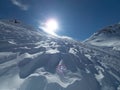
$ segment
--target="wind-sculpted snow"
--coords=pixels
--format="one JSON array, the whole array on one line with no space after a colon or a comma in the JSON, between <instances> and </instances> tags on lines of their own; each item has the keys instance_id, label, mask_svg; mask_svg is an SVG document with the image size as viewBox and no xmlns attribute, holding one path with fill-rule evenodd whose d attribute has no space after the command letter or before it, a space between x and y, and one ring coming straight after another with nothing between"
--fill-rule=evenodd
<instances>
[{"instance_id":1,"label":"wind-sculpted snow","mask_svg":"<svg viewBox=\"0 0 120 90\"><path fill-rule=\"evenodd\" d=\"M95 47L89 46L87 45L89 44L83 44L72 39L66 38L62 38L55 36L50 35L45 33L40 30L40 31L22 24L23 23L14 23L14 19L13 21L0 21L0 90L120 90L120 61L119 57L110 53L106 52L101 49Z\"/></svg>"}]
</instances>

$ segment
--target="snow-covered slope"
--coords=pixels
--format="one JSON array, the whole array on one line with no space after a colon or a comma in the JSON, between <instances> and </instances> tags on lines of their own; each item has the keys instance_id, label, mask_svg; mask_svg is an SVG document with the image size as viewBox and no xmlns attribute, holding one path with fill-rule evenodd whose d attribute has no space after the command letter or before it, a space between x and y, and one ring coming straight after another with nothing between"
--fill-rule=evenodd
<instances>
[{"instance_id":1,"label":"snow-covered slope","mask_svg":"<svg viewBox=\"0 0 120 90\"><path fill-rule=\"evenodd\" d=\"M90 44L95 46L104 47L108 47L114 50L120 51L120 24L117 24L113 25L106 27L93 35L88 39L85 41L85 43Z\"/></svg>"},{"instance_id":2,"label":"snow-covered slope","mask_svg":"<svg viewBox=\"0 0 120 90\"><path fill-rule=\"evenodd\" d=\"M3 20L5 21L0 21L0 90L120 90L120 58L117 56L113 54L109 53L97 48L88 47L88 46L78 42L72 39L66 38L62 38L50 35L45 33L40 30L35 30L35 29L21 23L16 22L7 20Z\"/></svg>"}]
</instances>

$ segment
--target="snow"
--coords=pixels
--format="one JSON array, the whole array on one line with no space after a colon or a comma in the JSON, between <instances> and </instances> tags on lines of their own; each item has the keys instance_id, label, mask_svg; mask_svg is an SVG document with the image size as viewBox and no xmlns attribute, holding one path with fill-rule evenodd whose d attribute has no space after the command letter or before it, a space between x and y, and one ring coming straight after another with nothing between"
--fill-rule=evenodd
<instances>
[{"instance_id":1,"label":"snow","mask_svg":"<svg viewBox=\"0 0 120 90\"><path fill-rule=\"evenodd\" d=\"M4 77L0 78L1 83L0 81L0 90L19 90L19 89L21 85L24 81L24 79L20 79L19 76L20 75L16 75L12 76Z\"/></svg>"},{"instance_id":2,"label":"snow","mask_svg":"<svg viewBox=\"0 0 120 90\"><path fill-rule=\"evenodd\" d=\"M40 68L38 69L37 69L35 73L30 75L29 77L36 76L44 76L46 79L48 83L57 83L64 88L66 88L70 85L74 83L75 81L80 80L79 78L75 77L73 77L69 78L69 76L65 77L66 76L62 77L63 79L62 81L60 77L58 74L52 74L48 72L45 71L44 68ZM72 74L71 71L70 73Z\"/></svg>"},{"instance_id":3,"label":"snow","mask_svg":"<svg viewBox=\"0 0 120 90\"><path fill-rule=\"evenodd\" d=\"M120 81L120 77L114 74L113 72L109 71L109 73L119 81Z\"/></svg>"},{"instance_id":4,"label":"snow","mask_svg":"<svg viewBox=\"0 0 120 90\"><path fill-rule=\"evenodd\" d=\"M78 54L77 53L77 50L74 48L70 48L69 50L69 54L70 53L74 55Z\"/></svg>"},{"instance_id":5,"label":"snow","mask_svg":"<svg viewBox=\"0 0 120 90\"><path fill-rule=\"evenodd\" d=\"M8 41L10 44L16 44L16 42L12 40Z\"/></svg>"},{"instance_id":6,"label":"snow","mask_svg":"<svg viewBox=\"0 0 120 90\"><path fill-rule=\"evenodd\" d=\"M120 24L116 24L114 25L113 25L106 27L92 35L92 36L83 42L84 43L88 45L92 45L93 47L96 46L100 48L102 48L107 47L105 48L111 50L116 51L120 51Z\"/></svg>"},{"instance_id":7,"label":"snow","mask_svg":"<svg viewBox=\"0 0 120 90\"><path fill-rule=\"evenodd\" d=\"M95 90L116 90L116 89L120 90L120 85L119 87L120 79L119 71L120 69L119 53L120 43L118 37L118 35L114 34L109 39L108 34L100 34L96 33L91 37L92 39L88 39L85 43L81 43L67 37L62 37L62 38L49 35L43 32L28 28L24 25L5 22L0 21L0 76L0 90L90 90L88 89ZM63 72L57 72L58 68L59 69Z\"/></svg>"},{"instance_id":8,"label":"snow","mask_svg":"<svg viewBox=\"0 0 120 90\"><path fill-rule=\"evenodd\" d=\"M8 56L16 54L17 53L9 52L0 52L0 58L5 57L5 56L8 57Z\"/></svg>"},{"instance_id":9,"label":"snow","mask_svg":"<svg viewBox=\"0 0 120 90\"><path fill-rule=\"evenodd\" d=\"M45 52L48 54L53 54L61 52L60 51L56 49L50 49Z\"/></svg>"},{"instance_id":10,"label":"snow","mask_svg":"<svg viewBox=\"0 0 120 90\"><path fill-rule=\"evenodd\" d=\"M86 69L86 73L90 73L90 72L86 67L85 71Z\"/></svg>"},{"instance_id":11,"label":"snow","mask_svg":"<svg viewBox=\"0 0 120 90\"><path fill-rule=\"evenodd\" d=\"M113 50L120 51L120 47L118 46L113 46Z\"/></svg>"},{"instance_id":12,"label":"snow","mask_svg":"<svg viewBox=\"0 0 120 90\"><path fill-rule=\"evenodd\" d=\"M38 45L34 48L46 47L45 48L49 47L49 43L44 43L46 42L42 41L35 44Z\"/></svg>"},{"instance_id":13,"label":"snow","mask_svg":"<svg viewBox=\"0 0 120 90\"><path fill-rule=\"evenodd\" d=\"M100 84L101 84L101 81L104 77L103 73L101 71L97 72L100 74L95 74L95 77Z\"/></svg>"},{"instance_id":14,"label":"snow","mask_svg":"<svg viewBox=\"0 0 120 90\"><path fill-rule=\"evenodd\" d=\"M120 40L113 40L115 39L107 41L108 40L104 38L104 40L103 38L101 42L91 41L90 40L91 45L100 46L104 46L111 47L112 45L112 47L120 46ZM119 47L118 48L119 51Z\"/></svg>"},{"instance_id":15,"label":"snow","mask_svg":"<svg viewBox=\"0 0 120 90\"><path fill-rule=\"evenodd\" d=\"M118 90L120 90L120 84L117 89Z\"/></svg>"},{"instance_id":16,"label":"snow","mask_svg":"<svg viewBox=\"0 0 120 90\"><path fill-rule=\"evenodd\" d=\"M90 60L91 60L91 56L89 54L85 54L86 57Z\"/></svg>"},{"instance_id":17,"label":"snow","mask_svg":"<svg viewBox=\"0 0 120 90\"><path fill-rule=\"evenodd\" d=\"M32 54L26 53L22 54L16 58L18 59L16 60L20 61L20 59L23 60L21 59L28 58L35 58L40 55L44 53L43 52L39 52L39 53Z\"/></svg>"}]
</instances>

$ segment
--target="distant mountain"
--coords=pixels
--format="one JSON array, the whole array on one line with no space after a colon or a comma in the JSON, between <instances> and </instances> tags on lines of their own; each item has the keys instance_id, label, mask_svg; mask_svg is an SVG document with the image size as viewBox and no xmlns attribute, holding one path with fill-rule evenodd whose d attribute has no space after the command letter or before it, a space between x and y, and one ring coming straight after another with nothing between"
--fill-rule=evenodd
<instances>
[{"instance_id":1,"label":"distant mountain","mask_svg":"<svg viewBox=\"0 0 120 90\"><path fill-rule=\"evenodd\" d=\"M120 24L114 24L116 25L112 25L105 28L97 32L85 41L84 43L96 46L103 47L108 47L114 50L120 51Z\"/></svg>"},{"instance_id":2,"label":"distant mountain","mask_svg":"<svg viewBox=\"0 0 120 90\"><path fill-rule=\"evenodd\" d=\"M120 59L119 48L120 48L119 44L117 45L113 44L115 40L119 43L120 34L120 30L116 30L119 29L119 25L116 25L108 27L104 30L100 31L96 33L91 37L83 43L75 41L75 40L68 38L64 38L57 36L53 36L46 33L41 30L32 27L24 24L19 21L13 20L1 20L0 23L0 90L120 90ZM104 42L109 42L108 45ZM113 43L109 45L110 42ZM115 48L117 49L112 49Z\"/></svg>"}]
</instances>

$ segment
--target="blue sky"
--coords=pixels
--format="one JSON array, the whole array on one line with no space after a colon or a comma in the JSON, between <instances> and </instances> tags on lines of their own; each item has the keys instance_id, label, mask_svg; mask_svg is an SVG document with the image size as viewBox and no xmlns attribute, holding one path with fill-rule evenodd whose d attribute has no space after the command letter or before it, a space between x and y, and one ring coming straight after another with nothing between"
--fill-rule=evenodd
<instances>
[{"instance_id":1,"label":"blue sky","mask_svg":"<svg viewBox=\"0 0 120 90\"><path fill-rule=\"evenodd\" d=\"M24 22L33 26L39 26L39 22L43 23L46 19L51 18L55 18L58 20L60 29L59 30L57 33L58 35L62 35L69 36L73 38L81 41L84 40L89 37L95 32L109 25L117 23L120 21L120 0L0 0L0 18L3 19L10 19L15 18L20 20Z\"/></svg>"}]
</instances>

